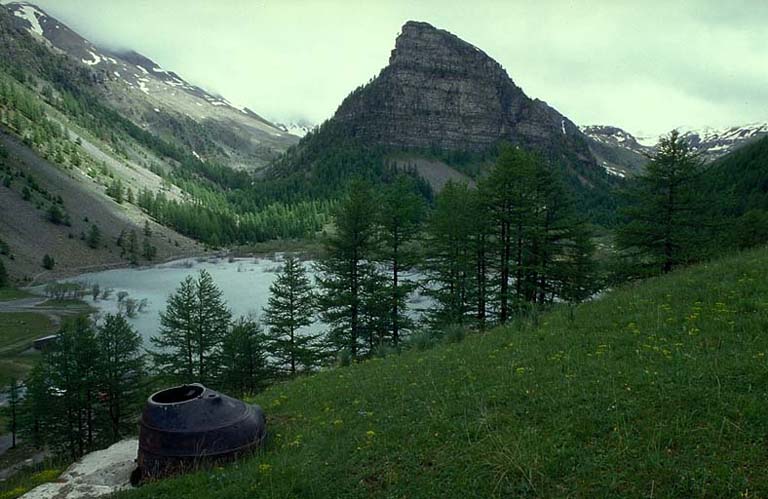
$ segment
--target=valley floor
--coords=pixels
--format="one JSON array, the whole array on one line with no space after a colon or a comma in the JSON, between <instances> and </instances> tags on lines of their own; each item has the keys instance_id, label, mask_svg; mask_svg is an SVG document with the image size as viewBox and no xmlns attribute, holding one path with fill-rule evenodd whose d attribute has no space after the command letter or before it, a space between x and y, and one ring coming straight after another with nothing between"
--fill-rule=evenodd
<instances>
[{"instance_id":1,"label":"valley floor","mask_svg":"<svg viewBox=\"0 0 768 499\"><path fill-rule=\"evenodd\" d=\"M640 497L762 497L768 495L768 418L768 251L763 249L625 286L597 301L577 306L573 319L565 308L427 351L413 351L325 372L271 388L256 398L266 411L271 438L261 454L234 464L145 486L119 497L318 497Z\"/></svg>"}]
</instances>

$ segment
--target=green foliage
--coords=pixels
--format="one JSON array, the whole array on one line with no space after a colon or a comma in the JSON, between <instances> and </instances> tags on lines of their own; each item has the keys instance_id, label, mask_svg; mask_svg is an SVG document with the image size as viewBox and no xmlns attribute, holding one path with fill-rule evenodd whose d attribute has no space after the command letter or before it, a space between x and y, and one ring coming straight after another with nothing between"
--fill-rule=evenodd
<instances>
[{"instance_id":1,"label":"green foliage","mask_svg":"<svg viewBox=\"0 0 768 499\"><path fill-rule=\"evenodd\" d=\"M254 399L268 413L271 437L263 453L220 469L206 470L121 493L118 498L237 497L269 498L294 496L363 498L418 497L644 497L728 497L768 495L765 448L757 444L768 434L768 400L761 396L768 352L768 251L759 250L622 287L599 299L576 306L574 321L565 306L542 314L538 326L521 319L484 334L468 335L464 341L369 361L275 385Z\"/></svg>"},{"instance_id":2,"label":"green foliage","mask_svg":"<svg viewBox=\"0 0 768 499\"><path fill-rule=\"evenodd\" d=\"M88 319L81 317L64 324L52 348L47 352L44 360L38 367L43 370L42 379L44 390L40 393L34 393L32 397L40 396L44 400L32 402L34 407L46 407L46 412L35 415L35 424L40 427L46 441L57 449L68 454L71 458L76 458L93 449L96 442L97 426L95 418L95 406L98 399L98 380L100 376L98 362L98 348L92 327Z\"/></svg>"},{"instance_id":3,"label":"green foliage","mask_svg":"<svg viewBox=\"0 0 768 499\"><path fill-rule=\"evenodd\" d=\"M222 245L245 244L283 238L297 238L312 237L319 232L328 220L328 215L334 203L330 201L303 201L288 205L279 202L261 206L235 198L236 193L225 194L187 182L184 187L194 192L192 196L198 201L190 203L168 199L163 192L154 194L144 189L139 195L137 202L140 207L161 223L172 228L180 233L215 246Z\"/></svg>"},{"instance_id":4,"label":"green foliage","mask_svg":"<svg viewBox=\"0 0 768 499\"><path fill-rule=\"evenodd\" d=\"M49 207L46 213L47 219L52 223L56 225L70 225L69 215L66 212L60 205L56 203L52 203Z\"/></svg>"},{"instance_id":5,"label":"green foliage","mask_svg":"<svg viewBox=\"0 0 768 499\"><path fill-rule=\"evenodd\" d=\"M638 268L638 272L645 273L669 272L673 268L699 259L703 256L701 250L706 239L705 222L706 204L697 187L703 167L701 160L697 157L689 143L680 137L676 130L668 136L661 139L658 151L646 168L645 172L636 179L627 192L629 203L624 212L629 221L617 230L617 243L624 252L630 263Z\"/></svg>"},{"instance_id":6,"label":"green foliage","mask_svg":"<svg viewBox=\"0 0 768 499\"><path fill-rule=\"evenodd\" d=\"M309 279L301 262L295 256L287 256L281 270L270 287L270 295L268 303L264 310L264 322L268 327L269 337L268 352L282 371L286 371L292 376L303 371L311 371L317 366L321 356L320 348L317 344L318 335L311 335L301 330L313 322L315 311L315 298Z\"/></svg>"},{"instance_id":7,"label":"green foliage","mask_svg":"<svg viewBox=\"0 0 768 499\"><path fill-rule=\"evenodd\" d=\"M9 280L9 276L4 263L1 258L0 261L0 288L4 288L8 286L10 282Z\"/></svg>"},{"instance_id":8,"label":"green foliage","mask_svg":"<svg viewBox=\"0 0 768 499\"><path fill-rule=\"evenodd\" d=\"M222 346L222 367L221 382L222 386L240 396L252 395L262 391L273 376L273 372L267 361L267 338L257 322L243 318L235 320L230 330L225 336Z\"/></svg>"},{"instance_id":9,"label":"green foliage","mask_svg":"<svg viewBox=\"0 0 768 499\"><path fill-rule=\"evenodd\" d=\"M376 277L376 270L373 260L376 242L375 209L371 185L361 180L351 182L346 197L340 203L334 217L334 232L325 239L325 253L316 265L319 274L317 278L321 291L319 302L322 318L331 327L327 338L338 350L348 349L354 361L366 351L366 339L369 351L374 345L373 336L376 332L366 329L366 319L370 319L370 306L375 304L376 296L367 301L364 292L367 282Z\"/></svg>"},{"instance_id":10,"label":"green foliage","mask_svg":"<svg viewBox=\"0 0 768 499\"><path fill-rule=\"evenodd\" d=\"M125 193L125 189L121 180L119 178L113 180L107 188L106 193L109 197L113 198L118 204L122 204L124 200Z\"/></svg>"},{"instance_id":11,"label":"green foliage","mask_svg":"<svg viewBox=\"0 0 768 499\"><path fill-rule=\"evenodd\" d=\"M152 354L156 365L161 371L184 383L197 382L205 384L216 382L221 366L222 345L229 329L231 320L231 312L222 299L221 292L207 271L201 270L196 279L189 275L169 299L165 311L161 313L161 329L158 336L151 338L151 343L156 349Z\"/></svg>"},{"instance_id":12,"label":"green foliage","mask_svg":"<svg viewBox=\"0 0 768 499\"><path fill-rule=\"evenodd\" d=\"M132 428L131 420L141 402L140 391L142 387L143 367L140 337L128 324L123 316L107 314L103 323L96 330L88 318L81 317L65 322L44 354L42 361L35 366L26 381L27 393L20 410L21 432L26 439L36 447L50 446L57 452L75 458L104 445L118 440Z\"/></svg>"},{"instance_id":13,"label":"green foliage","mask_svg":"<svg viewBox=\"0 0 768 499\"><path fill-rule=\"evenodd\" d=\"M157 254L157 248L149 242L149 240L145 238L143 241L143 247L142 254L143 258L149 261L154 260Z\"/></svg>"},{"instance_id":14,"label":"green foliage","mask_svg":"<svg viewBox=\"0 0 768 499\"><path fill-rule=\"evenodd\" d=\"M408 279L404 279L402 275L412 270L419 260L414 243L419 234L425 210L425 206L414 185L406 177L401 176L392 184L384 188L378 202L378 210L376 221L379 227L381 243L378 250L377 260L384 264L388 279L382 290L388 296L389 308L389 315L387 327L392 343L397 346L402 332L407 333L413 326L413 321L407 316L407 297L416 289L416 283Z\"/></svg>"},{"instance_id":15,"label":"green foliage","mask_svg":"<svg viewBox=\"0 0 768 499\"><path fill-rule=\"evenodd\" d=\"M92 249L96 249L100 247L101 241L101 232L96 224L91 224L88 234L86 238L87 245Z\"/></svg>"},{"instance_id":16,"label":"green foliage","mask_svg":"<svg viewBox=\"0 0 768 499\"><path fill-rule=\"evenodd\" d=\"M428 249L424 266L427 283L425 293L433 299L434 303L429 312L432 322L436 324L465 324L472 316L476 289L475 272L478 267L475 253L477 223L484 219L478 212L479 207L476 191L472 191L467 185L448 182L437 197L435 208L431 214L427 224L425 245Z\"/></svg>"},{"instance_id":17,"label":"green foliage","mask_svg":"<svg viewBox=\"0 0 768 499\"><path fill-rule=\"evenodd\" d=\"M124 248L129 260L132 265L138 265L139 261L139 250L138 237L135 230L131 230L128 236L127 246Z\"/></svg>"},{"instance_id":18,"label":"green foliage","mask_svg":"<svg viewBox=\"0 0 768 499\"><path fill-rule=\"evenodd\" d=\"M734 231L734 244L740 249L745 249L750 248L768 243L768 211L752 209L737 219Z\"/></svg>"},{"instance_id":19,"label":"green foliage","mask_svg":"<svg viewBox=\"0 0 768 499\"><path fill-rule=\"evenodd\" d=\"M17 436L19 428L19 406L21 401L20 392L22 386L16 378L11 378L7 386L6 395L6 406L2 409L6 420L6 426L5 431L11 435L11 444L10 449L16 448L17 442Z\"/></svg>"},{"instance_id":20,"label":"green foliage","mask_svg":"<svg viewBox=\"0 0 768 499\"><path fill-rule=\"evenodd\" d=\"M46 253L43 257L42 261L42 265L44 269L49 270L53 270L53 269L55 265L55 261L53 257L47 254Z\"/></svg>"},{"instance_id":21,"label":"green foliage","mask_svg":"<svg viewBox=\"0 0 768 499\"><path fill-rule=\"evenodd\" d=\"M144 358L141 350L142 344L141 336L132 328L123 315L117 314L106 314L103 322L97 329L95 338L98 357L98 383L101 397L106 408L110 440L116 442L133 429L132 420L142 402L142 381L144 374Z\"/></svg>"}]
</instances>

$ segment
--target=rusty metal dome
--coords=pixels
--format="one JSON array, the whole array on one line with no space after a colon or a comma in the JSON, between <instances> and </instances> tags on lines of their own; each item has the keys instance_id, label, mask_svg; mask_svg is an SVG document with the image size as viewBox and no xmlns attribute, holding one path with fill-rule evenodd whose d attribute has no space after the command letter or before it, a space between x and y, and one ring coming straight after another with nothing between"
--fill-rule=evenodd
<instances>
[{"instance_id":1,"label":"rusty metal dome","mask_svg":"<svg viewBox=\"0 0 768 499\"><path fill-rule=\"evenodd\" d=\"M138 466L133 482L152 478L157 478L193 469L204 463L231 460L258 447L266 435L266 423L264 414L260 407L246 404L241 401L207 388L200 384L189 384L175 387L160 391L149 397L140 420Z\"/></svg>"}]
</instances>

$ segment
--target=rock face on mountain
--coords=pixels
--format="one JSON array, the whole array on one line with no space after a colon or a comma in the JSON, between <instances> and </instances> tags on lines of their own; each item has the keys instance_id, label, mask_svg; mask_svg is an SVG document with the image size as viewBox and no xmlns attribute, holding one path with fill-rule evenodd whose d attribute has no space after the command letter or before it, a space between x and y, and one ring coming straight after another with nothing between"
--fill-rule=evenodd
<instances>
[{"instance_id":1,"label":"rock face on mountain","mask_svg":"<svg viewBox=\"0 0 768 499\"><path fill-rule=\"evenodd\" d=\"M531 99L513 82L501 65L479 49L454 35L423 22L410 21L403 26L388 64L376 78L347 97L338 109L334 118L352 135L368 142L401 148L476 151L483 151L501 140L538 150L550 158L563 158L598 168L590 152L584 136L572 122L542 101Z\"/></svg>"}]
</instances>

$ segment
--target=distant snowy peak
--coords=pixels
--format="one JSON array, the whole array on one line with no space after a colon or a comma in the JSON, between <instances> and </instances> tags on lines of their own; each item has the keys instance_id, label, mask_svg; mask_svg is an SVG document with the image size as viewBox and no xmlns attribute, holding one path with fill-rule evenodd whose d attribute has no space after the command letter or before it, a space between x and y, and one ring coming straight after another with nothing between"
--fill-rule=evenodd
<instances>
[{"instance_id":1,"label":"distant snowy peak","mask_svg":"<svg viewBox=\"0 0 768 499\"><path fill-rule=\"evenodd\" d=\"M317 127L314 125L304 121L300 122L284 123L275 123L276 127L294 136L302 138Z\"/></svg>"},{"instance_id":2,"label":"distant snowy peak","mask_svg":"<svg viewBox=\"0 0 768 499\"><path fill-rule=\"evenodd\" d=\"M683 138L689 141L693 148L709 161L717 159L746 144L760 138L768 135L768 123L764 122L739 126L735 126L719 129L714 128L694 129L682 127L677 129Z\"/></svg>"},{"instance_id":3,"label":"distant snowy peak","mask_svg":"<svg viewBox=\"0 0 768 499\"><path fill-rule=\"evenodd\" d=\"M680 127L676 128L680 135L690 143L692 147L707 162L715 160L752 141L768 135L768 122L721 128L706 127L699 129L688 127ZM599 143L608 147L629 151L647 156L656 150L661 136L636 137L620 128L612 126L593 125L580 127L581 131L590 138Z\"/></svg>"},{"instance_id":4,"label":"distant snowy peak","mask_svg":"<svg viewBox=\"0 0 768 499\"><path fill-rule=\"evenodd\" d=\"M645 154L651 151L652 147L641 144L636 137L622 129L614 126L596 125L582 126L578 128L586 135L597 142L610 146L618 146L641 154Z\"/></svg>"}]
</instances>

